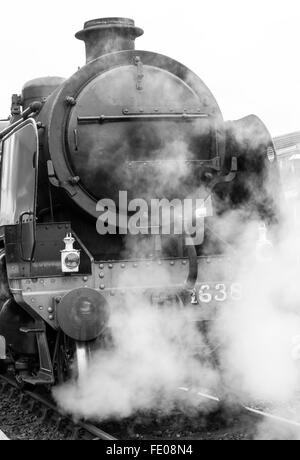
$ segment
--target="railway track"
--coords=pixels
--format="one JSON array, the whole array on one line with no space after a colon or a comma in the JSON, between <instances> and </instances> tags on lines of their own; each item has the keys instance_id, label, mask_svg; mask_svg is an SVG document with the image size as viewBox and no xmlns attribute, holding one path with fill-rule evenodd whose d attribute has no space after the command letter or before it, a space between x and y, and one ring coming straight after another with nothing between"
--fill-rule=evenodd
<instances>
[{"instance_id":1,"label":"railway track","mask_svg":"<svg viewBox=\"0 0 300 460\"><path fill-rule=\"evenodd\" d=\"M243 404L237 400L235 404L236 411L237 411L243 416L249 417L256 421L256 423L263 422L269 422L275 425L280 425L286 428L290 428L298 432L300 438L300 422L296 420L283 417L275 413L270 412L257 407L252 406ZM200 399L205 399L216 403L222 405L222 400L217 396L211 395L205 392L187 388L182 386L179 390L188 393L192 393L196 397Z\"/></svg>"},{"instance_id":2,"label":"railway track","mask_svg":"<svg viewBox=\"0 0 300 460\"><path fill-rule=\"evenodd\" d=\"M19 405L26 404L32 412L35 412L38 416L41 422L45 423L47 422L54 423L57 431L63 430L69 434L68 439L86 439L110 441L115 441L116 438L102 430L93 424L82 421L75 421L64 413L51 401L49 397L20 387L14 380L6 376L0 375L0 394L3 392L7 392L10 399L15 395L19 397Z\"/></svg>"},{"instance_id":3,"label":"railway track","mask_svg":"<svg viewBox=\"0 0 300 460\"><path fill-rule=\"evenodd\" d=\"M100 427L84 421L75 421L57 408L55 404L50 398L48 394L44 395L39 392L22 388L11 377L0 375L0 394L4 394L8 401L6 410L11 411L10 401L14 400L14 406L25 408L31 413L39 425L47 432L49 425L49 439L53 439L53 432L59 434L65 439L71 439L116 441L117 439L130 440L143 440L158 439L162 440L233 439L255 439L255 430L260 423L267 422L273 424L281 430L292 429L300 440L300 423L296 420L287 418L265 411L260 408L234 403L232 413L230 407L224 409L222 399L205 391L182 387L179 390L200 401L207 400L215 404L215 413L204 416L197 414L193 417L185 416L179 413L168 416L158 416L154 413L140 414L118 422L107 422ZM8 438L0 431L0 440ZM8 436L12 437L8 429ZM115 436L108 434L113 432ZM1 427L6 431L5 427Z\"/></svg>"}]
</instances>

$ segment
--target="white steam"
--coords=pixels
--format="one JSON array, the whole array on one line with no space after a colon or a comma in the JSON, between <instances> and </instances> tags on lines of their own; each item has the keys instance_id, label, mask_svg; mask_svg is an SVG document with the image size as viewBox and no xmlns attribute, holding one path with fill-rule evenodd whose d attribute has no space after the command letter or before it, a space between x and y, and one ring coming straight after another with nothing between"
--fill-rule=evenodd
<instances>
[{"instance_id":1,"label":"white steam","mask_svg":"<svg viewBox=\"0 0 300 460\"><path fill-rule=\"evenodd\" d=\"M233 394L247 404L251 404L275 411L278 415L300 421L300 242L299 226L294 221L295 203L284 203L282 207L283 225L272 237L273 246L261 244L259 228L261 224L257 217L250 217L246 210L230 211L214 223L214 230L223 240L234 244L234 248L229 245L227 254L231 259L235 283L241 283L243 298L237 302L220 304L219 312L212 326L210 336L213 346L218 347L219 368L215 367L208 345L192 320L189 308L175 308L157 309L146 302L144 297L125 295L123 305L114 305L110 322L114 345L113 349L97 351L93 357L86 376L79 383L71 382L55 389L54 395L61 407L77 416L101 420L128 417L139 411L158 409L168 414L178 404L185 412L194 407L207 412L210 407L190 399L184 399L177 387L207 388L211 394L218 392ZM266 422L258 427L257 438L262 439L299 438L299 433L284 429ZM120 283L126 285L148 285L157 282L164 287L170 284L169 274L139 273L139 278ZM255 190L255 198L260 194L259 190ZM267 248L267 254L261 254Z\"/></svg>"},{"instance_id":2,"label":"white steam","mask_svg":"<svg viewBox=\"0 0 300 460\"><path fill-rule=\"evenodd\" d=\"M300 295L299 284L300 262L300 242L299 227L294 219L296 202L290 203L282 202L281 207L283 219L282 225L275 238L273 251L268 244L262 245L259 239L259 222L248 222L239 233L238 248L234 258L235 270L235 280L242 285L243 295L240 302L226 305L221 311L214 326L213 339L219 342L222 380L227 391L234 394L244 402L274 413L279 416L299 422L300 418ZM267 421L258 426L257 439L299 439L300 430L287 427ZM228 235L237 233L236 224L238 220L236 212L222 221L224 232ZM266 251L262 258L262 251Z\"/></svg>"},{"instance_id":3,"label":"white steam","mask_svg":"<svg viewBox=\"0 0 300 460\"><path fill-rule=\"evenodd\" d=\"M183 393L178 390L178 386L187 385L213 387L217 384L218 374L204 362L208 351L193 322L188 321L188 313L183 310L179 311L171 307L164 310L155 309L145 303L145 299L128 296L125 305L113 310L110 324L114 341L114 347L111 351L100 350L94 355L87 374L81 380L79 384L71 382L55 390L55 396L61 406L67 411L79 416L102 420L113 417L118 418L127 417L138 411L157 409L167 414L179 403L185 411L199 404L199 402L184 400ZM202 410L206 410L207 403L203 403ZM197 358L202 355L203 362Z\"/></svg>"}]
</instances>

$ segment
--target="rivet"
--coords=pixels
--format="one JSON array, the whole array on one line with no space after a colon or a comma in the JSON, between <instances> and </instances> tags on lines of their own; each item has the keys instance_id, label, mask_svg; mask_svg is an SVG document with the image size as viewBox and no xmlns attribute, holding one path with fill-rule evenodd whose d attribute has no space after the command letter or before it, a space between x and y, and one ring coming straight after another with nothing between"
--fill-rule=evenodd
<instances>
[{"instance_id":1,"label":"rivet","mask_svg":"<svg viewBox=\"0 0 300 460\"><path fill-rule=\"evenodd\" d=\"M44 309L43 306L39 306L39 310L42 311Z\"/></svg>"},{"instance_id":2,"label":"rivet","mask_svg":"<svg viewBox=\"0 0 300 460\"><path fill-rule=\"evenodd\" d=\"M125 264L121 264L121 268L124 269L125 268Z\"/></svg>"},{"instance_id":3,"label":"rivet","mask_svg":"<svg viewBox=\"0 0 300 460\"><path fill-rule=\"evenodd\" d=\"M174 260L173 262L172 260L170 263L171 266L174 266L175 264Z\"/></svg>"},{"instance_id":4,"label":"rivet","mask_svg":"<svg viewBox=\"0 0 300 460\"><path fill-rule=\"evenodd\" d=\"M102 280L103 279L105 275L103 274L105 273L100 273L99 276Z\"/></svg>"},{"instance_id":5,"label":"rivet","mask_svg":"<svg viewBox=\"0 0 300 460\"><path fill-rule=\"evenodd\" d=\"M102 264L100 264L99 267L102 271L104 269L104 265Z\"/></svg>"},{"instance_id":6,"label":"rivet","mask_svg":"<svg viewBox=\"0 0 300 460\"><path fill-rule=\"evenodd\" d=\"M135 262L133 266L135 267L133 268L138 268L138 264L136 263Z\"/></svg>"},{"instance_id":7,"label":"rivet","mask_svg":"<svg viewBox=\"0 0 300 460\"><path fill-rule=\"evenodd\" d=\"M208 258L206 261L209 265L211 263L211 259Z\"/></svg>"},{"instance_id":8,"label":"rivet","mask_svg":"<svg viewBox=\"0 0 300 460\"><path fill-rule=\"evenodd\" d=\"M84 276L86 277L83 277L83 281L86 282L88 281L88 277Z\"/></svg>"},{"instance_id":9,"label":"rivet","mask_svg":"<svg viewBox=\"0 0 300 460\"><path fill-rule=\"evenodd\" d=\"M183 260L182 263L183 265L187 265L187 261Z\"/></svg>"},{"instance_id":10,"label":"rivet","mask_svg":"<svg viewBox=\"0 0 300 460\"><path fill-rule=\"evenodd\" d=\"M113 265L111 264L110 263L108 267L110 268L108 269L113 269Z\"/></svg>"},{"instance_id":11,"label":"rivet","mask_svg":"<svg viewBox=\"0 0 300 460\"><path fill-rule=\"evenodd\" d=\"M70 106L72 106L76 105L76 101L74 97L71 96L67 96L65 99L66 104Z\"/></svg>"},{"instance_id":12,"label":"rivet","mask_svg":"<svg viewBox=\"0 0 300 460\"><path fill-rule=\"evenodd\" d=\"M61 301L61 297L56 297L55 300L56 303L60 303Z\"/></svg>"},{"instance_id":13,"label":"rivet","mask_svg":"<svg viewBox=\"0 0 300 460\"><path fill-rule=\"evenodd\" d=\"M49 320L54 320L54 316L53 315L49 315L48 319L49 317Z\"/></svg>"},{"instance_id":14,"label":"rivet","mask_svg":"<svg viewBox=\"0 0 300 460\"><path fill-rule=\"evenodd\" d=\"M105 288L105 285L101 285L100 288L102 290L106 289Z\"/></svg>"},{"instance_id":15,"label":"rivet","mask_svg":"<svg viewBox=\"0 0 300 460\"><path fill-rule=\"evenodd\" d=\"M54 310L53 307L49 307L48 310L49 313L53 313Z\"/></svg>"}]
</instances>

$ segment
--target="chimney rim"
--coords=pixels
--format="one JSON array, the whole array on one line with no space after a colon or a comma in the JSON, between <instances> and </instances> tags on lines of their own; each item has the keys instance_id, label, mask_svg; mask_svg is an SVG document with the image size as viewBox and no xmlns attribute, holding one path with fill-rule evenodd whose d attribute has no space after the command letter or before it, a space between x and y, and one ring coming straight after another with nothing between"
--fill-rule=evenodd
<instances>
[{"instance_id":1,"label":"chimney rim","mask_svg":"<svg viewBox=\"0 0 300 460\"><path fill-rule=\"evenodd\" d=\"M86 36L91 32L109 30L117 29L126 31L131 32L134 38L136 38L144 34L143 29L135 26L134 20L128 18L118 17L107 17L105 18L101 18L90 20L84 23L84 28L75 34L75 37L80 40L85 40Z\"/></svg>"}]
</instances>

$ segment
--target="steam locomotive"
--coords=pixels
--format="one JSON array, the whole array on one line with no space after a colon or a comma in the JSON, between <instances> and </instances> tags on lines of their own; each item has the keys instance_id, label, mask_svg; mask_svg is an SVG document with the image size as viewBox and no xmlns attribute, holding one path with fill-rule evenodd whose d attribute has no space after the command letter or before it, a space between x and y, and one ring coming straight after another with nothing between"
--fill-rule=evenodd
<instances>
[{"instance_id":1,"label":"steam locomotive","mask_svg":"<svg viewBox=\"0 0 300 460\"><path fill-rule=\"evenodd\" d=\"M2 371L10 370L20 384L49 385L66 380L76 361L78 370L94 348L105 346L109 331L110 312L123 302L127 293L143 298L154 307L164 308L170 305L193 308L199 322L212 319L216 308L237 289L232 283L230 262L225 254L224 239L213 226L217 218L232 209L243 209L270 224L278 218L276 206L277 172L276 152L269 132L257 117L251 116L235 122L225 122L215 98L200 78L183 65L168 57L135 49L135 39L144 33L130 18L106 18L88 21L76 36L86 46L86 64L67 80L56 77L39 78L25 83L21 95L12 95L11 117L1 123L0 271L1 275L0 334L0 364ZM200 200L201 206L193 205L190 221L202 229L202 240L197 240L193 232L163 234L161 222L151 222L138 234L129 234L120 223L123 218L119 201L121 190L131 200L161 200L162 211L167 200ZM110 203L116 203L115 227L105 220ZM127 218L133 215L129 208Z\"/></svg>"}]
</instances>

